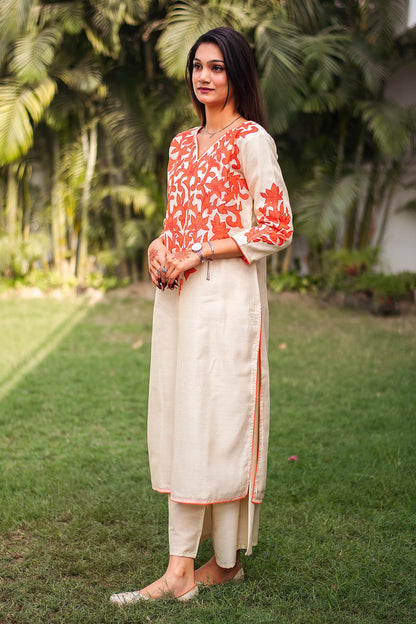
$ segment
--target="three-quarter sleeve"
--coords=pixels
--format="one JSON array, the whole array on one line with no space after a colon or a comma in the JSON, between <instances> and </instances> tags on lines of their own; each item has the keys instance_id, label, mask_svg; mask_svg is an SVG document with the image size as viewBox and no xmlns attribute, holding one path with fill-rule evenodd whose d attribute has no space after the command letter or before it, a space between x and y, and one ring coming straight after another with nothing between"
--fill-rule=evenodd
<instances>
[{"instance_id":1,"label":"three-quarter sleeve","mask_svg":"<svg viewBox=\"0 0 416 624\"><path fill-rule=\"evenodd\" d=\"M240 170L246 181L253 205L253 222L251 226L237 233L232 236L241 250L244 259L248 264L263 257L287 247L291 242L293 233L292 216L287 190L278 161L276 147L273 138L260 126L258 132L252 133L242 137L238 142Z\"/></svg>"}]
</instances>

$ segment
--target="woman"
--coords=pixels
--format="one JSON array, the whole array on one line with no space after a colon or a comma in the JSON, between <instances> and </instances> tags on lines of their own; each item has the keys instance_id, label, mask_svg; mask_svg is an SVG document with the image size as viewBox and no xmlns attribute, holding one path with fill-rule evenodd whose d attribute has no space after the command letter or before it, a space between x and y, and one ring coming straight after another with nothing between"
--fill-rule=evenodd
<instances>
[{"instance_id":1,"label":"woman","mask_svg":"<svg viewBox=\"0 0 416 624\"><path fill-rule=\"evenodd\" d=\"M149 247L149 272L158 289L155 299L149 398L148 445L153 489L169 494L169 564L163 576L141 590L112 595L111 600L120 605L167 596L186 601L197 594L199 584L218 584L243 578L239 552L243 547L249 555L257 541L259 507L265 486L269 420L269 390L267 352L268 322L266 278L266 256L289 245L292 235L291 213L286 189L279 166L274 142L264 129L262 104L252 51L243 36L230 28L217 28L200 37L190 51L187 66L187 82L202 126L181 133L172 140L168 170L168 203L163 232ZM194 572L194 561L200 540L211 535L215 554L206 564Z\"/></svg>"}]
</instances>

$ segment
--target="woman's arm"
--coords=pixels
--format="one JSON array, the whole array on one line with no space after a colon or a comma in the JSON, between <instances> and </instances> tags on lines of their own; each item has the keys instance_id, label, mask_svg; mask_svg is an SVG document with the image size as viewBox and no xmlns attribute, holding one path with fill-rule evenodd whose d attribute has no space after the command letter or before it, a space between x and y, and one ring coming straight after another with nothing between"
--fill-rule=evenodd
<instances>
[{"instance_id":1,"label":"woman's arm","mask_svg":"<svg viewBox=\"0 0 416 624\"><path fill-rule=\"evenodd\" d=\"M172 289L175 279L183 272L195 268L200 265L202 260L199 254L191 249L187 249L167 255L164 265L167 272L160 270L159 275L164 285ZM237 244L233 238L226 238L224 239L203 242L201 252L205 261L211 260L237 257L241 257L241 252Z\"/></svg>"},{"instance_id":2,"label":"woman's arm","mask_svg":"<svg viewBox=\"0 0 416 624\"><path fill-rule=\"evenodd\" d=\"M278 161L276 147L273 138L262 128L255 132L249 134L239 140L239 159L241 171L245 178L250 195L253 200L253 210L256 223L250 227L232 235L241 250L241 254L245 262L250 263L282 249L288 246L292 240L293 230L292 217L289 199L286 187Z\"/></svg>"}]
</instances>

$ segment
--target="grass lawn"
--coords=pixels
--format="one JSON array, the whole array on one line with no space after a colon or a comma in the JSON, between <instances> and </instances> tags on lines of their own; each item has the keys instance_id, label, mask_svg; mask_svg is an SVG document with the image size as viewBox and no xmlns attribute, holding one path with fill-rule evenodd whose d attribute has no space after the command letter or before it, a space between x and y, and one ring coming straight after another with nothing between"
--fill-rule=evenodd
<instances>
[{"instance_id":1,"label":"grass lawn","mask_svg":"<svg viewBox=\"0 0 416 624\"><path fill-rule=\"evenodd\" d=\"M393 318L375 318L363 312L327 307L302 297L272 297L270 346L272 417L267 494L261 510L260 540L253 556L245 559L246 582L203 590L191 603L157 602L121 610L108 602L110 593L144 586L162 573L168 556L166 497L151 491L146 450L146 413L152 303L128 292L114 294L93 305L76 298L25 300L14 295L0 300L0 618L1 624L115 624L119 623L190 624L276 623L281 624L412 624L416 621L414 528L415 508L416 315L410 314ZM212 555L209 542L201 546L197 564Z\"/></svg>"}]
</instances>

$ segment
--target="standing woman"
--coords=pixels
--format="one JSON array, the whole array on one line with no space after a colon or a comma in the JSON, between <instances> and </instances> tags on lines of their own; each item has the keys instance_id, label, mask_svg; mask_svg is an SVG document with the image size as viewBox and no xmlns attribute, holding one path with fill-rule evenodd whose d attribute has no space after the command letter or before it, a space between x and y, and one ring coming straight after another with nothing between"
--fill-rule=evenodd
<instances>
[{"instance_id":1,"label":"standing woman","mask_svg":"<svg viewBox=\"0 0 416 624\"><path fill-rule=\"evenodd\" d=\"M268 324L266 256L287 246L292 240L292 226L289 200L277 158L274 141L264 129L263 108L252 51L244 37L230 28L216 28L201 36L190 50L187 66L187 82L202 125L176 135L171 144L168 171L168 202L163 232L149 247L149 271L157 290L154 311L148 421L148 444L153 489L169 495L169 565L162 577L140 590L111 595L111 601L120 605L167 596L187 601L198 593L198 584L218 584L243 578L239 550L250 554L257 541L260 508L265 488L269 422L269 377L267 356ZM212 537L214 557L195 571L194 562L201 539Z\"/></svg>"}]
</instances>

